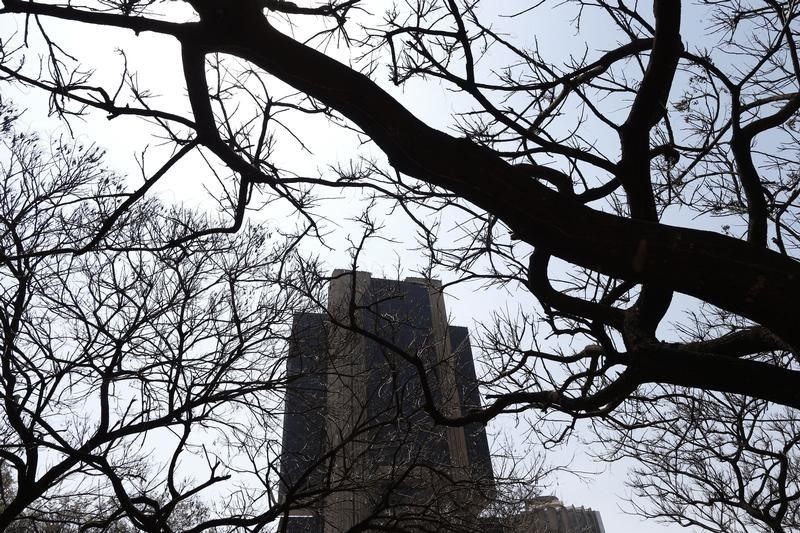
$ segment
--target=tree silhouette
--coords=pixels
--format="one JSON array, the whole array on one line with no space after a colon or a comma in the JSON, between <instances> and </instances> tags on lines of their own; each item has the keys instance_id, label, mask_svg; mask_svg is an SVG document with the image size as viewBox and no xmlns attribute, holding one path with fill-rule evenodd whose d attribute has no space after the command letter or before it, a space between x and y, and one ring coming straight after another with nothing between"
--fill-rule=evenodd
<instances>
[{"instance_id":1,"label":"tree silhouette","mask_svg":"<svg viewBox=\"0 0 800 533\"><path fill-rule=\"evenodd\" d=\"M99 149L55 140L49 148L37 136L16 130L17 113L5 102L2 107L2 197L0 211L3 223L0 310L3 379L0 448L2 479L0 529L14 531L143 530L147 531L200 530L241 522L240 512L254 512L255 501L271 494L274 482L267 474L279 464L274 429L262 421L278 415L285 377L274 368L282 359L282 344L293 312L303 306L280 283L263 285L283 266L292 242L270 239L264 231L251 227L232 237L214 234L167 250L154 246L188 223L203 223L196 213L168 208L155 202L140 203L119 219L103 250L77 255L57 253L96 234L110 212L122 202L119 178L104 168ZM234 499L223 514L214 516L201 498L227 482L250 476L263 481L229 493ZM252 440L250 464L242 464L234 451ZM266 501L260 511L274 517L282 510ZM154 455L149 441L155 441L159 453ZM258 364L266 356L273 365Z\"/></svg>"},{"instance_id":2,"label":"tree silhouette","mask_svg":"<svg viewBox=\"0 0 800 533\"><path fill-rule=\"evenodd\" d=\"M66 114L94 107L113 116L137 115L163 124L167 138L176 144L176 154L118 209L125 210L180 158L198 148L214 155L235 173L238 191L231 200L232 232L241 227L251 187L257 186L305 211L302 182L321 187L378 187L403 205L441 201L474 207L488 255L502 256L513 239L536 247L529 266L516 266L509 277L529 276L528 287L554 316L574 317L598 342L603 354L581 352L569 358L586 364L589 372L574 372L584 392L573 396L560 389L504 395L482 415L485 419L513 404L538 404L582 413L609 410L640 384L656 382L745 394L797 407L796 371L752 358L758 349L785 349L797 344L795 321L788 310L799 297L791 218L796 188L788 168L774 179L758 169L781 163L779 151L753 151L753 139L775 130L781 142L791 140L797 105L792 4L766 3L763 8L705 2L707 11L722 33L720 49L727 54L747 53L752 60L743 72L732 65L729 73L709 53L698 53L683 45L680 2L656 0L652 17L624 4L614 7L602 1L579 6L596 18L605 13L625 42L612 50L557 67L482 24L476 4L425 2L388 11L385 24L350 45L368 55L389 47L393 80L398 84L417 77L433 77L473 98L474 108L462 123L464 136L449 135L424 124L365 74L278 30L280 20L324 19L318 39L348 38L347 17L362 5L351 0L307 8L290 2L241 2L187 1L196 15L185 23L162 2L107 2L81 8L8 0L3 11L42 20L53 20L167 35L179 42L190 111L149 109L144 89L134 88L129 102L113 91L91 85L91 76L78 68L71 71L63 47L48 47L49 75L34 77L11 62L20 51L7 48L2 70L10 80L51 91L53 110ZM267 130L277 110L289 107L299 112L332 114L347 121L384 151L393 171L421 181L430 192L391 177L388 191L368 177L344 176L331 182L283 174L269 161ZM687 345L659 343L654 335L676 291L751 320L754 326L715 339ZM306 105L251 94L261 118L237 128L226 111L234 87L210 85L206 60L214 58L212 68L225 72L230 56L245 63L254 79L272 76L299 90ZM746 238L666 224L660 215L669 207L695 212L729 213L747 221ZM586 300L550 285L547 266L552 256L584 268L581 285L599 286L603 293ZM510 68L487 74L476 67L476 56L490 44L513 56ZM597 121L617 136L616 156L604 156L581 131ZM569 137L547 130L571 104L582 109ZM622 95L630 106L626 113L605 112L598 104L605 95ZM685 93L674 108L676 72L690 74ZM690 126L688 133L672 127L673 115L683 113ZM586 205L605 198L617 211ZM83 248L95 246L102 238L106 225ZM493 241L499 226L505 234L503 244ZM758 36L756 45L748 44L746 30ZM614 336L623 338L624 351L615 347Z\"/></svg>"},{"instance_id":3,"label":"tree silhouette","mask_svg":"<svg viewBox=\"0 0 800 533\"><path fill-rule=\"evenodd\" d=\"M65 118L103 112L110 118L137 117L157 128L155 136L169 147L169 158L136 189L119 191L119 201L97 210L92 231L54 243L46 253L78 254L114 248L125 236L118 232L150 199L149 191L186 158L200 154L222 183L217 204L228 220L178 223L175 231L150 236L164 251L193 245L192 241L245 231L250 206L279 204L291 210L299 224L287 241L325 240L325 194L345 191L375 199L370 213L349 212L364 228L363 238L351 244L356 259L367 240L382 235L374 206L392 206L414 228L431 269L467 282L477 280L507 288L518 297L521 312L498 315L482 337L491 396L486 406L454 418L428 400L426 409L440 424L455 425L489 420L503 413L535 409L581 417L607 417L659 386L744 396L794 409L800 406L797 352L800 339L793 309L800 296L797 141L800 73L795 30L798 7L792 2L654 0L652 12L636 3L578 0L562 3L586 51L550 60L528 34L516 39L501 24L529 25L550 13L548 2L522 2L517 11L496 16L497 6L475 1L427 0L380 5L364 0L333 0L315 5L277 0L90 1L78 6L35 1L3 0L2 16L26 29L4 41L0 69L6 83L39 89L50 95L51 111ZM174 88L172 103L165 108L126 66L120 83L106 84L70 53L68 40L58 40L54 28L77 30L88 25L124 33L155 34L178 45L181 61L153 56L146 66L180 71L186 87ZM321 117L337 131L348 132L382 154L312 176L291 168L274 148L279 135L306 142L287 116ZM396 99L379 80L387 72L392 84L406 86L430 79L454 93L450 133L435 128ZM678 321L678 336L664 334L675 293L699 300L698 315ZM7 263L31 260L40 253L24 248L4 252ZM611 42L586 29L589 24L606 30ZM454 235L445 235L442 224L455 219ZM543 338L551 335L562 342L544 346Z\"/></svg>"},{"instance_id":4,"label":"tree silhouette","mask_svg":"<svg viewBox=\"0 0 800 533\"><path fill-rule=\"evenodd\" d=\"M492 500L513 506L516 492L494 498L495 488L525 487L525 496L536 495L549 471L541 461L516 461L498 476L482 473L480 481L455 476L449 466L430 460L416 440L429 434L440 443L446 429L432 427L421 396L412 401L402 398L420 382L410 364L400 380L392 371L370 385L382 393L380 409L365 407L360 423L337 433L335 447L310 457L292 480L285 475L290 454L280 445L286 390L298 390L307 372L287 371L293 336L305 311L325 311L318 292L325 287L316 264L302 262L295 256L296 236L271 235L263 228L247 226L233 236L213 231L182 241L186 228L197 234L213 222L206 216L151 200L132 205L107 228L109 217L125 200L121 178L106 169L100 149L59 139L48 143L18 128L19 114L6 102L0 102L2 194L0 217L4 225L0 310L2 369L0 432L0 529L11 532L146 532L256 530L289 514L357 494L369 499L369 512L359 518L359 527L477 531L478 512ZM364 454L357 471L341 463L342 449L367 448L380 451ZM410 359L433 349L422 336L414 353L407 344L403 355ZM106 232L98 249L73 251L100 232ZM403 497L423 484L435 487L425 499ZM387 328L404 319L382 316Z\"/></svg>"}]
</instances>

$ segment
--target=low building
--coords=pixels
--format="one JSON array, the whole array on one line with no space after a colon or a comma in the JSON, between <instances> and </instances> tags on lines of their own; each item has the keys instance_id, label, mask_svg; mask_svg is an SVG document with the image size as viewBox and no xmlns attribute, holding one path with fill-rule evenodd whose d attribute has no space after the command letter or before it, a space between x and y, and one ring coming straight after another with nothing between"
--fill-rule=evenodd
<instances>
[{"instance_id":1,"label":"low building","mask_svg":"<svg viewBox=\"0 0 800 533\"><path fill-rule=\"evenodd\" d=\"M506 529L518 533L605 533L602 521L599 512L582 507L566 506L554 496L545 496L526 501L522 510L517 514L512 516Z\"/></svg>"}]
</instances>

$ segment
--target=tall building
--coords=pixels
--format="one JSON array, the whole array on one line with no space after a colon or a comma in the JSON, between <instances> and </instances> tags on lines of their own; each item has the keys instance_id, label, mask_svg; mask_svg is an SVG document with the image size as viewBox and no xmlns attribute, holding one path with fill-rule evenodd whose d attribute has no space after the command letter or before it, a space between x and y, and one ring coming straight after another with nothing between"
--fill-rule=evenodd
<instances>
[{"instance_id":1,"label":"tall building","mask_svg":"<svg viewBox=\"0 0 800 533\"><path fill-rule=\"evenodd\" d=\"M327 313L302 313L294 316L288 360L280 492L279 497L288 506L278 530L293 533L343 533L350 530L475 531L486 533L605 533L598 513L587 509L566 507L550 496L527 501L509 515L493 516L486 507L495 498L495 483L485 428L477 423L452 428L434 423L428 411L431 405L447 417L456 417L481 405L467 328L449 325L439 283L410 277L403 282L373 278L366 272L335 271L329 289Z\"/></svg>"},{"instance_id":2,"label":"tall building","mask_svg":"<svg viewBox=\"0 0 800 533\"><path fill-rule=\"evenodd\" d=\"M425 407L428 402L449 418L481 406L467 329L448 325L443 297L436 283L410 278L402 282L372 278L367 272L335 271L329 290L328 314L307 313L295 315L287 368L287 388L281 469L281 498L293 508L281 525L286 531L343 532L368 523L405 530L433 517L456 523L475 519L493 493L493 476L485 428L480 423L451 428L435 424Z\"/></svg>"}]
</instances>

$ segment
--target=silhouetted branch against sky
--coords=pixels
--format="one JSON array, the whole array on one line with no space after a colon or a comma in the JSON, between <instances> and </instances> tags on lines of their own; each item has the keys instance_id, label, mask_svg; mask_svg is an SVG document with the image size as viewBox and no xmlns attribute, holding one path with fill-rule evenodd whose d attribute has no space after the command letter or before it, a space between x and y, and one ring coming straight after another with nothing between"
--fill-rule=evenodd
<instances>
[{"instance_id":1,"label":"silhouetted branch against sky","mask_svg":"<svg viewBox=\"0 0 800 533\"><path fill-rule=\"evenodd\" d=\"M388 264L396 260L476 299L491 286L513 305L484 305L480 336L486 406L455 418L428 401L428 413L441 424L456 425L520 413L606 421L618 429L614 416L663 389L748 398L792 409L800 407L799 335L794 308L800 299L798 126L800 65L796 43L799 6L781 1L526 2L333 0L319 3L260 0L91 0L80 4L19 0L2 0L0 74L5 88L46 95L50 111L78 133L96 131L99 116L125 132L110 145L134 153L142 179L117 180L113 191L95 193L84 230L47 241L15 242L16 219L5 220L3 267L19 285L18 305L9 300L7 343L21 318L28 290L22 271L37 261L79 261L90 254L115 252L215 254L194 244L250 238L256 226L273 249L274 286L304 292L305 302L323 306L324 255ZM212 216L178 214L160 202L166 193L178 205L206 209ZM17 393L13 367L3 369L6 403ZM147 218L171 231L129 230ZM225 252L246 263L249 245ZM24 422L8 417L24 441ZM367 260L371 246L383 253Z\"/></svg>"}]
</instances>

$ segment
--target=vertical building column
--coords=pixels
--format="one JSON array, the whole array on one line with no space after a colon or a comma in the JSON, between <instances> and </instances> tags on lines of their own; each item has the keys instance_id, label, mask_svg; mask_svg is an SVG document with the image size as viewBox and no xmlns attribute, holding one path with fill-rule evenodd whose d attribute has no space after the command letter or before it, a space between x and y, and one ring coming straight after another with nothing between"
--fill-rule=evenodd
<instances>
[{"instance_id":1,"label":"vertical building column","mask_svg":"<svg viewBox=\"0 0 800 533\"><path fill-rule=\"evenodd\" d=\"M456 374L455 356L450 339L448 321L440 280L429 280L422 278L407 278L406 282L421 284L428 288L432 319L432 338L435 345L437 357L436 373L442 396L442 406L437 406L447 417L457 417L462 415L461 401ZM459 480L464 479L469 467L469 461L464 427L448 427L447 432L449 452L454 479Z\"/></svg>"},{"instance_id":2,"label":"vertical building column","mask_svg":"<svg viewBox=\"0 0 800 533\"><path fill-rule=\"evenodd\" d=\"M357 310L351 317L351 305L361 305L371 280L370 273L335 270L330 284L328 300L331 319L328 330L329 355L327 381L326 428L329 450L340 447L335 455L331 483L332 492L325 499L325 533L344 533L364 517L368 511L361 483L365 476L363 461L365 436L354 437L354 432L358 430L359 423L364 421L366 413L366 343L362 336L347 329L351 325L363 326L364 313Z\"/></svg>"}]
</instances>

